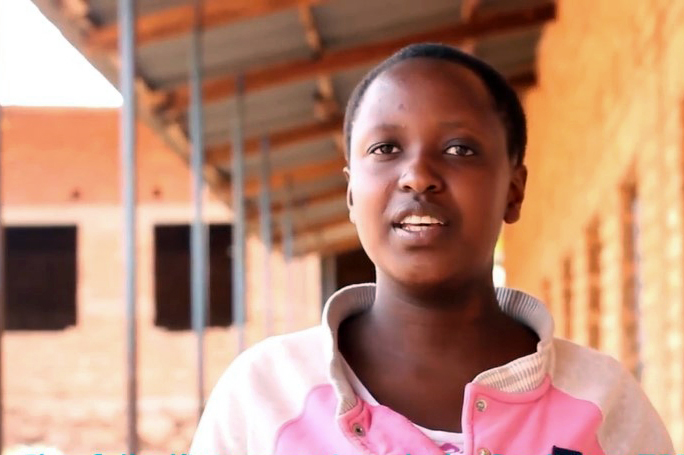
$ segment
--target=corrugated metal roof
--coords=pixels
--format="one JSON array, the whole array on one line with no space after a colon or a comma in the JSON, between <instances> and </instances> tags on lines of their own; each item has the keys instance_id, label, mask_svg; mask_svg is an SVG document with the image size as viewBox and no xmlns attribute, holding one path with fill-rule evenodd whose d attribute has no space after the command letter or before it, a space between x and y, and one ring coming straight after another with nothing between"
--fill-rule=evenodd
<instances>
[{"instance_id":1,"label":"corrugated metal roof","mask_svg":"<svg viewBox=\"0 0 684 455\"><path fill-rule=\"evenodd\" d=\"M245 97L243 123L245 137L254 137L291 128L302 124L315 122L313 98L316 89L314 81L305 81L297 84L289 84L251 94ZM235 99L231 98L226 100L206 105L204 110L205 124L205 138L208 146L229 142L233 128L235 117Z\"/></svg>"},{"instance_id":2,"label":"corrugated metal roof","mask_svg":"<svg viewBox=\"0 0 684 455\"><path fill-rule=\"evenodd\" d=\"M316 195L325 194L334 190L339 190L340 194L344 193L346 186L346 179L341 171L338 173L330 176L326 176L316 180L300 183L291 188L289 193L283 188L279 188L273 191L271 195L272 200L276 202L281 202L285 201L286 197L290 197L293 201L301 203L306 203L311 199L315 199ZM255 197L248 202L254 206L258 203Z\"/></svg>"},{"instance_id":3,"label":"corrugated metal roof","mask_svg":"<svg viewBox=\"0 0 684 455\"><path fill-rule=\"evenodd\" d=\"M316 141L311 141L277 150L271 152L269 161L272 169L277 169L285 171L294 169L305 164L309 164L321 161L328 161L340 155L340 152L335 149L335 145L333 139L320 139ZM245 158L245 171L247 176L258 175L261 160L259 154L249 156Z\"/></svg>"},{"instance_id":4,"label":"corrugated metal roof","mask_svg":"<svg viewBox=\"0 0 684 455\"><path fill-rule=\"evenodd\" d=\"M432 0L425 2L409 0L326 0L312 6L312 14L326 52L334 52L366 45L460 23L461 0ZM306 41L305 29L295 7L273 13L209 28L203 35L203 66L205 78L233 77L237 72L262 68L289 61L304 61L315 56ZM300 79L270 88L249 92L245 98L244 137L251 138L315 123L316 74L312 74L306 79ZM139 73L153 89L170 90L186 84L188 78L190 34L184 33L172 38L149 42L138 48L137 58ZM533 72L536 48L541 32L540 26L477 39L474 52L507 76ZM339 153L332 139L318 139L303 141L272 153L271 165L283 171L312 163L339 159ZM233 129L235 99L228 97L204 105L206 147L229 143ZM376 62L365 62L330 74L336 98L342 109L355 85ZM344 196L344 179L340 172L303 184L296 184L293 192L299 199L336 188ZM477 11L480 16L545 4L549 0L480 0ZM116 23L117 0L89 0L89 18L97 25ZM176 6L190 4L188 0L137 0L139 16ZM312 204L311 218L316 219L340 215L336 211L346 209L341 201ZM246 158L248 175L257 174L259 154ZM181 112L180 124L187 132L187 116ZM345 226L334 232L354 232ZM216 164L226 173L228 163ZM282 197L282 190L277 190L274 199Z\"/></svg>"},{"instance_id":5,"label":"corrugated metal roof","mask_svg":"<svg viewBox=\"0 0 684 455\"><path fill-rule=\"evenodd\" d=\"M375 65L365 65L363 66L357 67L335 74L333 81L338 98L346 104L353 90L358 83Z\"/></svg>"},{"instance_id":6,"label":"corrugated metal roof","mask_svg":"<svg viewBox=\"0 0 684 455\"><path fill-rule=\"evenodd\" d=\"M537 44L541 34L541 29L538 27L527 29L494 36L478 41L475 50L476 55L486 61L503 74L515 74L525 69L532 69L534 65Z\"/></svg>"},{"instance_id":7,"label":"corrugated metal roof","mask_svg":"<svg viewBox=\"0 0 684 455\"><path fill-rule=\"evenodd\" d=\"M303 229L309 226L324 223L331 219L338 220L345 219L348 210L344 193L341 193L341 195L335 199L323 202L317 202L310 204L301 204L293 206L293 225L295 231ZM274 231L280 231L281 224L284 216L283 212L279 210L272 218Z\"/></svg>"},{"instance_id":8,"label":"corrugated metal roof","mask_svg":"<svg viewBox=\"0 0 684 455\"><path fill-rule=\"evenodd\" d=\"M356 247L360 246L356 233L356 226L348 222L330 228L323 231L311 232L298 236L295 242L295 251L298 255L313 251L320 250L328 251L329 246L333 246L342 242L347 243L350 239L354 241L348 244Z\"/></svg>"},{"instance_id":9,"label":"corrugated metal roof","mask_svg":"<svg viewBox=\"0 0 684 455\"><path fill-rule=\"evenodd\" d=\"M348 0L340 1L324 2L314 9L315 16L325 48L334 49L350 47L358 44L397 37L452 23L460 19L460 0L433 0L425 2L398 0Z\"/></svg>"},{"instance_id":10,"label":"corrugated metal roof","mask_svg":"<svg viewBox=\"0 0 684 455\"><path fill-rule=\"evenodd\" d=\"M293 221L295 229L306 227L307 225L319 223L331 218L336 219L344 217L348 210L344 193L343 193L336 199L321 203L306 204L296 208L296 215Z\"/></svg>"},{"instance_id":11,"label":"corrugated metal roof","mask_svg":"<svg viewBox=\"0 0 684 455\"><path fill-rule=\"evenodd\" d=\"M310 57L311 51L307 45L304 31L294 10L287 10L277 13L232 23L226 26L207 29L203 34L203 66L205 78L211 78L219 75L235 73L245 68L264 66L293 59ZM144 45L138 49L140 69L152 85L159 88L168 88L186 83L188 78L190 35L186 34L175 38Z\"/></svg>"},{"instance_id":12,"label":"corrugated metal roof","mask_svg":"<svg viewBox=\"0 0 684 455\"><path fill-rule=\"evenodd\" d=\"M117 16L118 0L88 0L89 10L89 15L97 24L101 25L113 23L117 21ZM150 14L164 9L176 6L189 4L189 0L135 0L136 10L138 15Z\"/></svg>"}]
</instances>

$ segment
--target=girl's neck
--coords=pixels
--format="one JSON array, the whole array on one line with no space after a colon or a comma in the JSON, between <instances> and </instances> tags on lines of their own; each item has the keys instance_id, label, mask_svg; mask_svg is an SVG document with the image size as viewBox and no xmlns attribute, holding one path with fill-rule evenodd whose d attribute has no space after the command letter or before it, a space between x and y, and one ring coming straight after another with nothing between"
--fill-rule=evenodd
<instances>
[{"instance_id":1,"label":"girl's neck","mask_svg":"<svg viewBox=\"0 0 684 455\"><path fill-rule=\"evenodd\" d=\"M445 286L441 288L423 289L407 288L378 273L375 302L367 317L367 322L382 342L407 353L411 351L422 353L433 350L452 350L454 346L473 343L487 332L491 338L491 330L511 323L511 319L500 310L491 278L489 277L455 286Z\"/></svg>"},{"instance_id":2,"label":"girl's neck","mask_svg":"<svg viewBox=\"0 0 684 455\"><path fill-rule=\"evenodd\" d=\"M369 310L348 318L340 324L338 346L341 353L364 385L379 402L402 414L412 421L425 427L453 431L461 431L459 416L466 385L482 372L535 352L538 339L532 331L508 316L499 307L490 277L466 285L425 292L410 291L378 275L375 302Z\"/></svg>"}]
</instances>

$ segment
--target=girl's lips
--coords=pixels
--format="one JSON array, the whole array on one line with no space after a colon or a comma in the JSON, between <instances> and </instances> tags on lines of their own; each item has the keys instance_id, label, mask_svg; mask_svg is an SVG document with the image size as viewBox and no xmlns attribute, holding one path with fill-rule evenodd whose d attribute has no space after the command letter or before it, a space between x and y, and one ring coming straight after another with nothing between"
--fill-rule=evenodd
<instances>
[{"instance_id":1,"label":"girl's lips","mask_svg":"<svg viewBox=\"0 0 684 455\"><path fill-rule=\"evenodd\" d=\"M449 225L449 220L445 209L438 205L430 202L412 200L400 206L398 210L394 211L392 218L391 217L393 226L399 225L408 217L412 216L433 218L443 225Z\"/></svg>"},{"instance_id":2,"label":"girl's lips","mask_svg":"<svg viewBox=\"0 0 684 455\"><path fill-rule=\"evenodd\" d=\"M400 225L393 225L393 232L401 242L403 244L410 247L433 246L438 246L445 237L445 236L448 231L448 226L437 224L432 224L430 225L415 225L411 227L403 227Z\"/></svg>"}]
</instances>

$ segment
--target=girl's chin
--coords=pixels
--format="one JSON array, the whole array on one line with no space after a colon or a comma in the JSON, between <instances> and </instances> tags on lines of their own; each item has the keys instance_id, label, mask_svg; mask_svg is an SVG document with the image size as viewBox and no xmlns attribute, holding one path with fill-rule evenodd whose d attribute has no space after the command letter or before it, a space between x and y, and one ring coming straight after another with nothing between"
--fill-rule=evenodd
<instances>
[{"instance_id":1,"label":"girl's chin","mask_svg":"<svg viewBox=\"0 0 684 455\"><path fill-rule=\"evenodd\" d=\"M393 280L405 287L426 288L441 288L446 284L454 282L453 270L436 270L434 265L396 264L389 272Z\"/></svg>"},{"instance_id":2,"label":"girl's chin","mask_svg":"<svg viewBox=\"0 0 684 455\"><path fill-rule=\"evenodd\" d=\"M389 278L403 287L427 290L451 288L470 282L483 282L487 280L492 280L492 272L485 267L479 272L471 265L460 267L457 261L440 258L427 259L419 258L402 260L396 259L385 266L378 266Z\"/></svg>"}]
</instances>

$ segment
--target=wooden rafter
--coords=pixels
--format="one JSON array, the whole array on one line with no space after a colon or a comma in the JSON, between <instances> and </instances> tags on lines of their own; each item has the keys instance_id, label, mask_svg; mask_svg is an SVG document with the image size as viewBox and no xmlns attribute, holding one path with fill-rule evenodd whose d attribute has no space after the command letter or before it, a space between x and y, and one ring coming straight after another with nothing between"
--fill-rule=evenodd
<instances>
[{"instance_id":1,"label":"wooden rafter","mask_svg":"<svg viewBox=\"0 0 684 455\"><path fill-rule=\"evenodd\" d=\"M326 122L318 122L309 124L305 124L291 129L273 133L269 137L269 142L271 150L285 147L303 142L329 137L342 129L342 121L339 119L333 119ZM209 148L207 152L207 162L216 164L230 162L232 146L230 144L226 144ZM261 146L262 137L253 137L246 139L244 148L246 156L258 154Z\"/></svg>"},{"instance_id":2,"label":"wooden rafter","mask_svg":"<svg viewBox=\"0 0 684 455\"><path fill-rule=\"evenodd\" d=\"M317 60L305 59L297 60L261 68L247 69L244 73L245 89L247 93L278 85L312 78L322 74L327 74L352 67L370 63L385 57L403 46L416 42L437 41L453 44L458 44L466 40L499 33L503 33L522 28L539 25L555 17L556 8L555 3L546 3L529 8L487 15L476 15L470 22L459 23L393 39L335 51L326 51ZM206 81L203 86L203 94L206 101L213 101L234 95L235 91L235 82L233 77L220 77ZM187 86L183 86L171 92L169 110L177 112L185 110L188 102L189 91Z\"/></svg>"},{"instance_id":3,"label":"wooden rafter","mask_svg":"<svg viewBox=\"0 0 684 455\"><path fill-rule=\"evenodd\" d=\"M310 203L303 204L298 201L292 201L292 211L293 229L297 232L305 231L308 227L314 224L327 224L333 219L337 220L344 216L348 219L344 193L339 193L334 196L317 198ZM286 213L282 208L272 213L272 220L275 234L279 229ZM249 215L247 221L250 229L258 227L260 221L258 216ZM326 213L320 213L321 210ZM313 215L312 219L309 215Z\"/></svg>"},{"instance_id":4,"label":"wooden rafter","mask_svg":"<svg viewBox=\"0 0 684 455\"><path fill-rule=\"evenodd\" d=\"M351 224L349 220L348 213L341 213L323 220L314 222L299 226L295 226L294 231L295 236L318 232L347 223ZM282 239L282 232L277 231L274 236L274 242L279 243Z\"/></svg>"},{"instance_id":5,"label":"wooden rafter","mask_svg":"<svg viewBox=\"0 0 684 455\"><path fill-rule=\"evenodd\" d=\"M295 240L295 245L294 249L295 255L300 256L315 252L320 256L335 255L355 250L362 247L358 238L354 233L351 236L340 241L332 242L321 241L316 244L315 248L309 245L302 244L300 240Z\"/></svg>"},{"instance_id":6,"label":"wooden rafter","mask_svg":"<svg viewBox=\"0 0 684 455\"><path fill-rule=\"evenodd\" d=\"M298 13L300 22L304 28L308 46L313 51L315 56L320 55L323 51L323 45L321 37L316 26L315 20L312 9L310 4L309 4L303 2L298 4Z\"/></svg>"},{"instance_id":7,"label":"wooden rafter","mask_svg":"<svg viewBox=\"0 0 684 455\"><path fill-rule=\"evenodd\" d=\"M293 169L282 170L274 169L271 175L270 186L273 191L284 187L289 180L296 184L309 182L337 174L341 175L346 162L343 157L336 157L330 160L303 165ZM247 179L245 186L245 197L249 199L257 197L260 191L261 187L258 175ZM215 189L218 196L223 200L230 201L231 189L229 180L223 180Z\"/></svg>"},{"instance_id":8,"label":"wooden rafter","mask_svg":"<svg viewBox=\"0 0 684 455\"><path fill-rule=\"evenodd\" d=\"M317 88L314 101L314 116L321 121L327 121L333 118L340 116L341 112L339 104L336 98L332 78L330 74L318 76L316 81L317 85Z\"/></svg>"},{"instance_id":9,"label":"wooden rafter","mask_svg":"<svg viewBox=\"0 0 684 455\"><path fill-rule=\"evenodd\" d=\"M315 128L300 129L300 134L290 134L284 136L290 141L304 137L311 137L312 133L326 133L333 134L342 130L342 125L340 119L340 109L335 97L331 74L322 74L317 77L317 89L313 99L314 105L314 115L322 124ZM323 41L316 25L311 5L302 3L298 7L298 16L305 33L305 37L314 59L318 58L323 52ZM313 195L309 195L307 199L298 198L290 201L294 207L300 207L294 215L298 219L306 219L306 208L336 202L345 198L345 188L341 187ZM271 208L275 217L284 215L285 206L284 201L278 201ZM273 242L281 242L282 232L277 229ZM316 224L321 228L325 228L330 222L330 218ZM294 226L295 236L306 230L298 226ZM311 226L307 225L305 229L315 229L316 225ZM258 214L254 213L252 219L258 219ZM339 215L332 217L336 221ZM302 136L301 131L307 133ZM276 141L282 145L283 141ZM288 177L292 182L292 175Z\"/></svg>"},{"instance_id":10,"label":"wooden rafter","mask_svg":"<svg viewBox=\"0 0 684 455\"><path fill-rule=\"evenodd\" d=\"M334 86L331 73L319 74L316 80L317 88L314 101L314 116L321 121L326 121L341 116L341 109L335 94ZM304 29L307 42L313 54L314 58L319 58L323 53L325 47L314 17L312 6L302 4L299 8L299 19ZM333 136L335 140L335 147L341 155L344 155L344 146L342 132L342 127Z\"/></svg>"},{"instance_id":11,"label":"wooden rafter","mask_svg":"<svg viewBox=\"0 0 684 455\"><path fill-rule=\"evenodd\" d=\"M202 23L205 29L229 24L238 21L265 15L286 9L296 7L301 4L306 5L318 3L322 0L204 0ZM169 38L190 32L193 24L193 4L186 4L164 9L160 11L142 16L136 22L137 41L138 45L142 45ZM92 51L114 51L117 46L119 33L118 25L116 23L93 29L89 34L87 40L88 47Z\"/></svg>"},{"instance_id":12,"label":"wooden rafter","mask_svg":"<svg viewBox=\"0 0 684 455\"><path fill-rule=\"evenodd\" d=\"M343 158L339 157L331 160L304 165L292 170L282 171L274 171L271 177L271 189L283 188L289 179L293 182L307 182L338 173L342 173L344 166L347 164ZM247 197L252 197L258 193L260 189L260 184L258 178L247 180L245 191Z\"/></svg>"},{"instance_id":13,"label":"wooden rafter","mask_svg":"<svg viewBox=\"0 0 684 455\"><path fill-rule=\"evenodd\" d=\"M319 203L317 206L305 205L293 205L291 214L293 223L293 228L295 235L322 230L330 226L336 225L345 220L349 223L349 217L344 195L334 200ZM282 231L281 227L284 220L285 212L281 212L274 215L272 220L274 227L274 239L276 242L281 240Z\"/></svg>"},{"instance_id":14,"label":"wooden rafter","mask_svg":"<svg viewBox=\"0 0 684 455\"><path fill-rule=\"evenodd\" d=\"M342 196L346 194L346 187L338 187L340 188L335 188L314 194L308 195L305 197L298 197L291 202L295 205L305 205L309 206L323 203L338 199ZM277 215L284 210L285 206L283 201L274 201L271 206L271 210L274 215ZM251 208L248 213L248 219L252 221L259 219L259 211L255 208Z\"/></svg>"},{"instance_id":15,"label":"wooden rafter","mask_svg":"<svg viewBox=\"0 0 684 455\"><path fill-rule=\"evenodd\" d=\"M460 12L462 21L469 21L473 19L478 13L478 9L481 3L481 0L461 0L461 5Z\"/></svg>"},{"instance_id":16,"label":"wooden rafter","mask_svg":"<svg viewBox=\"0 0 684 455\"><path fill-rule=\"evenodd\" d=\"M314 100L315 104L314 108L316 117L320 120L328 120L333 117L338 116L340 112L339 106L335 97L331 74L322 74L317 77L317 92ZM300 23L304 29L306 40L314 59L320 58L324 51L324 44L316 24L311 5L305 4L300 4L298 10Z\"/></svg>"},{"instance_id":17,"label":"wooden rafter","mask_svg":"<svg viewBox=\"0 0 684 455\"><path fill-rule=\"evenodd\" d=\"M478 14L478 9L482 0L461 0L460 17L462 22L467 22L472 21L474 17ZM476 39L467 39L459 46L462 50L471 54L475 53Z\"/></svg>"},{"instance_id":18,"label":"wooden rafter","mask_svg":"<svg viewBox=\"0 0 684 455\"><path fill-rule=\"evenodd\" d=\"M360 243L355 228L348 220L343 220L338 224L329 226L325 230L316 232L301 233L295 236L294 245L295 255L304 254L315 251L321 254L333 254L360 248Z\"/></svg>"},{"instance_id":19,"label":"wooden rafter","mask_svg":"<svg viewBox=\"0 0 684 455\"><path fill-rule=\"evenodd\" d=\"M305 183L299 182L288 191L287 187L271 192L271 199L273 204L277 204L285 201L288 197L294 201L300 201L304 204L312 196L336 190L346 190L347 184L347 180L342 173L330 176L325 176L321 179L309 181ZM246 200L248 211L256 208L259 204L259 198Z\"/></svg>"},{"instance_id":20,"label":"wooden rafter","mask_svg":"<svg viewBox=\"0 0 684 455\"><path fill-rule=\"evenodd\" d=\"M363 248L358 238L354 232L349 238L335 242L326 242L322 243L315 249L316 253L322 256L325 255L335 255ZM312 253L314 250L298 249L296 245L294 250L296 255L302 255Z\"/></svg>"}]
</instances>

